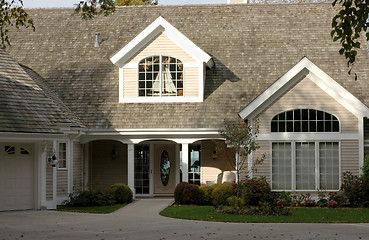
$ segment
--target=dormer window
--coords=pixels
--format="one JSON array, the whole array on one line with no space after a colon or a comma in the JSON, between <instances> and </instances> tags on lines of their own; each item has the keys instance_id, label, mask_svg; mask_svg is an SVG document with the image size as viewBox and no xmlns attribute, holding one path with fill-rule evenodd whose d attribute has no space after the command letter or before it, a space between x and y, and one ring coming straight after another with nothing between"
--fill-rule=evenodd
<instances>
[{"instance_id":1,"label":"dormer window","mask_svg":"<svg viewBox=\"0 0 369 240\"><path fill-rule=\"evenodd\" d=\"M138 91L139 97L154 97L183 96L183 65L182 61L174 57L158 55L159 56L152 56L142 59L139 63L139 70L138 83L139 88Z\"/></svg>"}]
</instances>

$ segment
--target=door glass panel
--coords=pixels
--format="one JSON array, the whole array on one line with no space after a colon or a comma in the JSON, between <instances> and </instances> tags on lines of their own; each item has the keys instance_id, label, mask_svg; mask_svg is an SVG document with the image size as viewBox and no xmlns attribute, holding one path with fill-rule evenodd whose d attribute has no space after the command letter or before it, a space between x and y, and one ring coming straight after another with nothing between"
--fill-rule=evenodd
<instances>
[{"instance_id":1,"label":"door glass panel","mask_svg":"<svg viewBox=\"0 0 369 240\"><path fill-rule=\"evenodd\" d=\"M201 173L201 145L199 144L193 144L189 145L189 153L188 178L188 182L193 184L200 185Z\"/></svg>"},{"instance_id":2,"label":"door glass panel","mask_svg":"<svg viewBox=\"0 0 369 240\"><path fill-rule=\"evenodd\" d=\"M163 185L163 186L167 186L168 182L169 182L170 168L170 162L168 152L165 150L164 150L161 157L160 167L161 177L161 181Z\"/></svg>"},{"instance_id":3,"label":"door glass panel","mask_svg":"<svg viewBox=\"0 0 369 240\"><path fill-rule=\"evenodd\" d=\"M149 149L149 145L139 145L135 146L134 162L135 172L135 189L137 194L149 194L150 185L149 181L150 169Z\"/></svg>"}]
</instances>

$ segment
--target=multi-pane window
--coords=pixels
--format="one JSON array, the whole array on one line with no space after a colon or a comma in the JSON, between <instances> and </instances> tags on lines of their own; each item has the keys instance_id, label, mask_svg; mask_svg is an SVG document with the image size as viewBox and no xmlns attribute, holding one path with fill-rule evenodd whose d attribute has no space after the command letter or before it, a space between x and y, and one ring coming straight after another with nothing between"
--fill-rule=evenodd
<instances>
[{"instance_id":1,"label":"multi-pane window","mask_svg":"<svg viewBox=\"0 0 369 240\"><path fill-rule=\"evenodd\" d=\"M154 97L177 96L183 96L183 63L178 59L173 57L167 56L157 55L159 56L151 56L144 59L139 62L138 96L143 97Z\"/></svg>"},{"instance_id":2,"label":"multi-pane window","mask_svg":"<svg viewBox=\"0 0 369 240\"><path fill-rule=\"evenodd\" d=\"M135 171L134 182L135 190L137 194L149 194L150 186L150 156L149 145L136 145L134 149L134 167Z\"/></svg>"},{"instance_id":3,"label":"multi-pane window","mask_svg":"<svg viewBox=\"0 0 369 240\"><path fill-rule=\"evenodd\" d=\"M339 188L339 142L272 142L272 188L275 190L313 190L317 189L336 190Z\"/></svg>"},{"instance_id":4,"label":"multi-pane window","mask_svg":"<svg viewBox=\"0 0 369 240\"><path fill-rule=\"evenodd\" d=\"M67 167L67 149L66 145L68 145L64 142L59 142L58 145L58 169L66 169Z\"/></svg>"},{"instance_id":5,"label":"multi-pane window","mask_svg":"<svg viewBox=\"0 0 369 240\"><path fill-rule=\"evenodd\" d=\"M188 175L188 182L193 184L200 185L201 177L201 145L199 144L193 144L189 145L189 156Z\"/></svg>"},{"instance_id":6,"label":"multi-pane window","mask_svg":"<svg viewBox=\"0 0 369 240\"><path fill-rule=\"evenodd\" d=\"M323 111L312 109L297 109L288 111L279 114L274 117L271 122L271 132L340 132L339 121L334 115Z\"/></svg>"}]
</instances>

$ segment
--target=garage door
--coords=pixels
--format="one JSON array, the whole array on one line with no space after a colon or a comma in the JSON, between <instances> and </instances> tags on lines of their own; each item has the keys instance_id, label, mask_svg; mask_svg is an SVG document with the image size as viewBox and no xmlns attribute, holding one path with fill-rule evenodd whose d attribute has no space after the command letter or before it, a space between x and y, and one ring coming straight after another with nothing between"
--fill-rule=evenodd
<instances>
[{"instance_id":1,"label":"garage door","mask_svg":"<svg viewBox=\"0 0 369 240\"><path fill-rule=\"evenodd\" d=\"M33 153L31 145L23 144L0 144L0 211L30 209L34 208L34 166Z\"/></svg>"}]
</instances>

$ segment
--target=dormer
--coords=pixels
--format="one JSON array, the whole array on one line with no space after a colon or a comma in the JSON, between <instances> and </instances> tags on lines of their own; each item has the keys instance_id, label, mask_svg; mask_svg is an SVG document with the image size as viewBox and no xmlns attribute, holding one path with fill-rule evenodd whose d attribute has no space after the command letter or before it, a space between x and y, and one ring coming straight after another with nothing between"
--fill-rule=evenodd
<instances>
[{"instance_id":1,"label":"dormer","mask_svg":"<svg viewBox=\"0 0 369 240\"><path fill-rule=\"evenodd\" d=\"M112 63L119 67L119 102L124 103L178 102L203 102L205 73L207 67L209 68L213 67L214 63L211 57L197 46L162 17L159 17L110 59Z\"/></svg>"}]
</instances>

